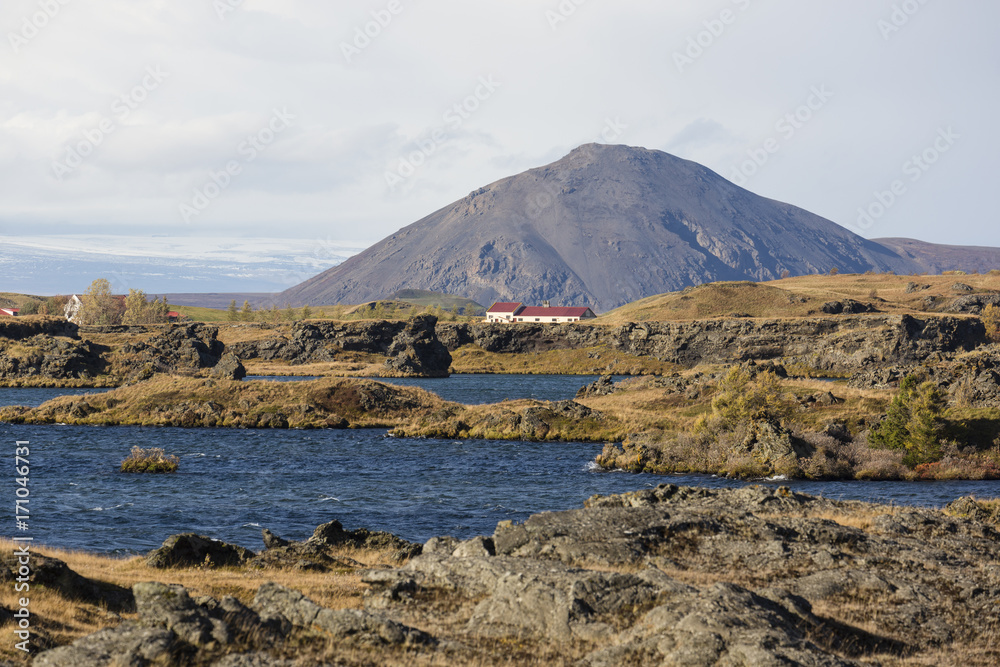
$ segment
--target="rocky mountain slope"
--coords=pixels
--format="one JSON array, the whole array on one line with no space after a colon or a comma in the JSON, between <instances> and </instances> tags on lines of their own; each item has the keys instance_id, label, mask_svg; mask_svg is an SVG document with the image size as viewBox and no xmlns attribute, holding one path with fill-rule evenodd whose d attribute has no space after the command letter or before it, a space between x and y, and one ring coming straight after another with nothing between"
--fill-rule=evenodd
<instances>
[{"instance_id":1,"label":"rocky mountain slope","mask_svg":"<svg viewBox=\"0 0 1000 667\"><path fill-rule=\"evenodd\" d=\"M633 147L589 144L576 149L557 162L495 182L401 230L349 260L283 293L278 301L299 304L358 303L384 297L401 289L422 289L463 295L485 305L497 300L586 304L602 312L643 297L716 280L772 280L787 271L794 275L822 272L913 271L917 264L803 209L752 194L700 165L662 152Z\"/></svg>"},{"instance_id":2,"label":"rocky mountain slope","mask_svg":"<svg viewBox=\"0 0 1000 667\"><path fill-rule=\"evenodd\" d=\"M950 271L959 270L971 273L977 272L984 273L1000 268L1000 249L988 247L934 244L907 238L881 238L873 240L904 258L914 262L922 267L922 272L934 274Z\"/></svg>"}]
</instances>

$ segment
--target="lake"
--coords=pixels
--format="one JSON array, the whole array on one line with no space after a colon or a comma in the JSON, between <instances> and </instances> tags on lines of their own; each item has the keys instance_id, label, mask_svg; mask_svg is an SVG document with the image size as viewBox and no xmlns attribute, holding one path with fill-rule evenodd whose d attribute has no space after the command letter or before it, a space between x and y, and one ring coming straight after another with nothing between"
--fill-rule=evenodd
<instances>
[{"instance_id":1,"label":"lake","mask_svg":"<svg viewBox=\"0 0 1000 667\"><path fill-rule=\"evenodd\" d=\"M573 399L580 388L597 380L601 376L591 375L510 375L478 374L455 374L447 378L367 378L375 381L402 386L417 386L432 392L444 399L469 405L493 403L517 399L558 400ZM292 381L315 379L286 376L248 376L246 380ZM615 381L621 376L614 376Z\"/></svg>"},{"instance_id":2,"label":"lake","mask_svg":"<svg viewBox=\"0 0 1000 667\"><path fill-rule=\"evenodd\" d=\"M491 533L500 520L522 521L535 512L578 508L590 495L620 493L665 483L714 487L738 487L748 482L698 475L653 476L601 471L591 463L602 447L598 444L388 438L385 430L277 431L119 427L40 426L0 424L12 464L16 440L30 440L30 534L37 542L68 548L111 553L146 552L176 532L195 532L260 550L262 526L290 539L305 539L316 526L337 518L346 527L388 531L415 542L446 534L461 538ZM774 481L804 492L836 498L893 502L900 505L940 506L962 495L1000 496L1000 482L840 482ZM592 376L455 376L447 380L419 380L420 384L468 404L499 393L507 397L571 398ZM181 458L179 472L169 475L125 475L117 468L132 446L159 447ZM17 403L37 400L36 389L16 389L3 394ZM6 493L12 506L15 485L12 465ZM5 535L12 536L14 526L9 522ZM83 394L84 390L54 390Z\"/></svg>"}]
</instances>

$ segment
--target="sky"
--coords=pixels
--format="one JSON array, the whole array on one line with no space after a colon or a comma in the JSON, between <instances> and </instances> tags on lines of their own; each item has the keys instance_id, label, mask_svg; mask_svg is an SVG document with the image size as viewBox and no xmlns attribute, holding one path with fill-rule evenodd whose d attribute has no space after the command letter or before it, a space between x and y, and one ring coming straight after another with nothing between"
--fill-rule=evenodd
<instances>
[{"instance_id":1,"label":"sky","mask_svg":"<svg viewBox=\"0 0 1000 667\"><path fill-rule=\"evenodd\" d=\"M557 160L578 145L595 141L656 148L701 163L755 193L806 208L869 238L902 236L942 243L1000 246L1000 235L992 200L1000 133L995 117L1000 95L1000 4L993 0L840 0L836 3L795 0L640 1L636 0L350 0L3 0L0 17L0 238L63 239L106 237L117 249L163 237L194 255L221 237L270 239L277 249L286 239L314 260L339 262L344 248L360 249L495 180Z\"/></svg>"}]
</instances>

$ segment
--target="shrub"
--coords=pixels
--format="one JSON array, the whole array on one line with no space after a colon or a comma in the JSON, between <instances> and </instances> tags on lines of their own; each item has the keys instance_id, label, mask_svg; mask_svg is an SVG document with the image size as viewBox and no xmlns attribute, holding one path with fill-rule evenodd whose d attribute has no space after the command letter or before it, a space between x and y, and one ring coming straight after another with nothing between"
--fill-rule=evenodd
<instances>
[{"instance_id":1,"label":"shrub","mask_svg":"<svg viewBox=\"0 0 1000 667\"><path fill-rule=\"evenodd\" d=\"M944 398L937 386L931 382L918 383L917 378L911 375L903 379L900 384L900 391L889 406L885 419L873 429L869 437L871 447L906 451L903 463L912 468L922 464L938 461L942 458L941 440L944 434Z\"/></svg>"},{"instance_id":2,"label":"shrub","mask_svg":"<svg viewBox=\"0 0 1000 667\"><path fill-rule=\"evenodd\" d=\"M133 446L129 455L121 462L121 471L128 473L168 473L177 471L179 461L178 457L165 454L163 448L154 448L144 449L138 446Z\"/></svg>"},{"instance_id":3,"label":"shrub","mask_svg":"<svg viewBox=\"0 0 1000 667\"><path fill-rule=\"evenodd\" d=\"M986 329L986 332L990 339L996 342L1000 342L1000 308L993 304L988 304L984 309L981 315L981 319Z\"/></svg>"},{"instance_id":4,"label":"shrub","mask_svg":"<svg viewBox=\"0 0 1000 667\"><path fill-rule=\"evenodd\" d=\"M741 366L733 366L719 383L719 390L712 402L712 415L708 418L719 427L729 429L755 421L764 420L781 421L789 413L789 405L782 391L778 377L771 371L763 371L753 375L748 369Z\"/></svg>"}]
</instances>

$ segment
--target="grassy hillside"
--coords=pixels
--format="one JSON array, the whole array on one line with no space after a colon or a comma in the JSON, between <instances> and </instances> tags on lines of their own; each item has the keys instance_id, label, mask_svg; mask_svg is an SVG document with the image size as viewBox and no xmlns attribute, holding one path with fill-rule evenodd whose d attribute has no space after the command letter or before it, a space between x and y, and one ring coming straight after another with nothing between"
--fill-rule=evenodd
<instances>
[{"instance_id":1,"label":"grassy hillside","mask_svg":"<svg viewBox=\"0 0 1000 667\"><path fill-rule=\"evenodd\" d=\"M646 298L626 305L602 315L598 323L617 324L632 321L688 320L719 317L801 317L819 314L824 303L852 299L885 312L933 312L936 307L959 296L976 293L1000 291L1000 271L976 275L950 274L935 276L903 276L892 274L813 275L796 277L763 283L743 282L717 282Z\"/></svg>"},{"instance_id":2,"label":"grassy hillside","mask_svg":"<svg viewBox=\"0 0 1000 667\"><path fill-rule=\"evenodd\" d=\"M398 291L391 295L389 299L403 301L417 306L439 308L449 311L453 311L462 315L485 315L486 307L468 298L423 290L407 289Z\"/></svg>"}]
</instances>

